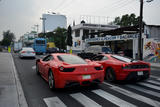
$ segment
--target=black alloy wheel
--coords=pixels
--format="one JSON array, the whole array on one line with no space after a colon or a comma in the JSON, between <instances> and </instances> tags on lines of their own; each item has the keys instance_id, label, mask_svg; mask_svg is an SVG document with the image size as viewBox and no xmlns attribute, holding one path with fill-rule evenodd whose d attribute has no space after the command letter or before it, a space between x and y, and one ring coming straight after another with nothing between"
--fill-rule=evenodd
<instances>
[{"instance_id":1,"label":"black alloy wheel","mask_svg":"<svg viewBox=\"0 0 160 107\"><path fill-rule=\"evenodd\" d=\"M106 71L105 77L107 81L112 82L116 81L116 78L114 70L112 68L108 68Z\"/></svg>"},{"instance_id":2,"label":"black alloy wheel","mask_svg":"<svg viewBox=\"0 0 160 107\"><path fill-rule=\"evenodd\" d=\"M48 81L49 87L50 89L54 89L55 87L55 83L54 76L52 72L53 71L49 71Z\"/></svg>"}]
</instances>

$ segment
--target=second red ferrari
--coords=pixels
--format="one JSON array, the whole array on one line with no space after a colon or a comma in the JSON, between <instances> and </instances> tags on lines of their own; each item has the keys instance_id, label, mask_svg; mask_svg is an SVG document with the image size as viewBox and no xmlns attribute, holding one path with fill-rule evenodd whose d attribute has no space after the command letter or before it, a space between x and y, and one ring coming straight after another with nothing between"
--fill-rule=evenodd
<instances>
[{"instance_id":1,"label":"second red ferrari","mask_svg":"<svg viewBox=\"0 0 160 107\"><path fill-rule=\"evenodd\" d=\"M105 78L109 81L124 80L131 80L135 79L136 80L140 80L149 78L150 74L150 64L143 61L134 60L129 58L117 55L109 54L101 54L103 55L99 55L93 58L94 61L98 63L103 65L105 74Z\"/></svg>"}]
</instances>

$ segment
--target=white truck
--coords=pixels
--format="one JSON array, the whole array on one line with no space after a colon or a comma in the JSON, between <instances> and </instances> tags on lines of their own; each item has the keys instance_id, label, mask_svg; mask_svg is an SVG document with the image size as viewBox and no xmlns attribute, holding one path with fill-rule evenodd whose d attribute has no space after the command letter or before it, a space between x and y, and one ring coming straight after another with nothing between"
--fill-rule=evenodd
<instances>
[{"instance_id":1,"label":"white truck","mask_svg":"<svg viewBox=\"0 0 160 107\"><path fill-rule=\"evenodd\" d=\"M14 46L13 49L14 47L14 52L19 52L22 48L22 42L14 42Z\"/></svg>"}]
</instances>

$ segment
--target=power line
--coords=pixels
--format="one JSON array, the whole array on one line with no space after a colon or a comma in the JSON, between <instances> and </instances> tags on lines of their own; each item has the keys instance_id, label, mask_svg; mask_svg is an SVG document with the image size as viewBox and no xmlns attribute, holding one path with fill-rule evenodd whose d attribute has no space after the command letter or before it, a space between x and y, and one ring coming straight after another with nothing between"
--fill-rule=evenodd
<instances>
[{"instance_id":1,"label":"power line","mask_svg":"<svg viewBox=\"0 0 160 107\"><path fill-rule=\"evenodd\" d=\"M96 11L100 11L105 9L109 7L110 8L118 6L127 1L129 0L119 0L117 1L116 1L101 8L95 11L96 13Z\"/></svg>"},{"instance_id":2,"label":"power line","mask_svg":"<svg viewBox=\"0 0 160 107\"><path fill-rule=\"evenodd\" d=\"M64 7L69 7L69 6L71 3L72 2L76 0L72 0L70 1L66 0L64 1L69 1L67 2L69 3L65 2L61 1L63 2L59 5L59 9L57 6L57 9L62 10L60 9L64 9Z\"/></svg>"},{"instance_id":3,"label":"power line","mask_svg":"<svg viewBox=\"0 0 160 107\"><path fill-rule=\"evenodd\" d=\"M132 4L132 3L136 1L132 0L128 2L127 2L122 5L118 7L117 6L115 10L112 10L112 14L113 13L121 9L122 9L128 5Z\"/></svg>"},{"instance_id":4,"label":"power line","mask_svg":"<svg viewBox=\"0 0 160 107\"><path fill-rule=\"evenodd\" d=\"M64 9L64 7L68 7L72 5L74 1L75 2L77 0L72 0L70 1L67 3L68 2L64 3L67 5L62 5L64 6L60 7L60 11L62 9Z\"/></svg>"},{"instance_id":5,"label":"power line","mask_svg":"<svg viewBox=\"0 0 160 107\"><path fill-rule=\"evenodd\" d=\"M54 10L56 10L62 6L65 2L66 1L68 0L62 0L55 8Z\"/></svg>"}]
</instances>

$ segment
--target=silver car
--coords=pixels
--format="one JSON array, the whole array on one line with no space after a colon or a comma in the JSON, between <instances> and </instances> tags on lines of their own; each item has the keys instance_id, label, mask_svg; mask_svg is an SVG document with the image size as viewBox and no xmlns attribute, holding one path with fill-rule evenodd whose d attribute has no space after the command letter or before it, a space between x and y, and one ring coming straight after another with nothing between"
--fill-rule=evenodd
<instances>
[{"instance_id":1,"label":"silver car","mask_svg":"<svg viewBox=\"0 0 160 107\"><path fill-rule=\"evenodd\" d=\"M19 53L19 57L22 58L27 57L31 57L35 58L35 54L36 55L34 50L32 49L34 48L27 47L23 47L21 51Z\"/></svg>"}]
</instances>

